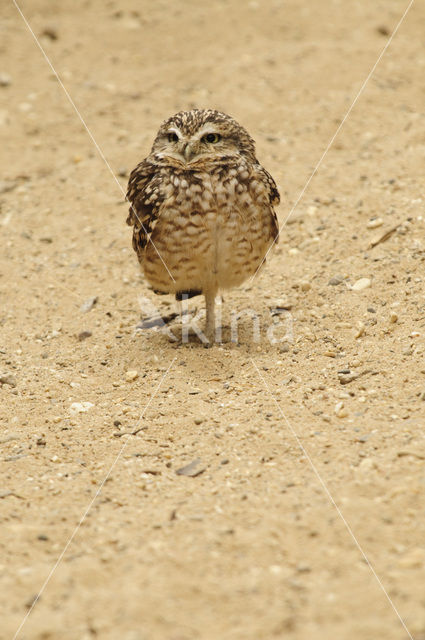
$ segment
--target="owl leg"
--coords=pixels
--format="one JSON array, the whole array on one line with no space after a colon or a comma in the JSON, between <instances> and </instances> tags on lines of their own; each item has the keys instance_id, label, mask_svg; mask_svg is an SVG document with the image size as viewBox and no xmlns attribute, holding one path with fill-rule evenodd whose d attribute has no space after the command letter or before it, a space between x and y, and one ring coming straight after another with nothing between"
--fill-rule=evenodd
<instances>
[{"instance_id":1,"label":"owl leg","mask_svg":"<svg viewBox=\"0 0 425 640\"><path fill-rule=\"evenodd\" d=\"M215 322L215 298L218 291L211 290L205 293L206 307L206 323L205 334L207 339L210 344L215 342L216 327Z\"/></svg>"}]
</instances>

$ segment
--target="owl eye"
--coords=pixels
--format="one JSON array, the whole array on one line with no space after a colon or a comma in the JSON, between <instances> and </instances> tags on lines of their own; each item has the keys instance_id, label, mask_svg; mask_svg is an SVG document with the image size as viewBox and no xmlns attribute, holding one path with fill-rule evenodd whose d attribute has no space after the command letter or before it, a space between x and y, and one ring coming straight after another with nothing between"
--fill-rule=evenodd
<instances>
[{"instance_id":1,"label":"owl eye","mask_svg":"<svg viewBox=\"0 0 425 640\"><path fill-rule=\"evenodd\" d=\"M221 135L216 133L208 133L202 137L202 141L205 142L212 143L216 143L220 141L221 137Z\"/></svg>"},{"instance_id":2,"label":"owl eye","mask_svg":"<svg viewBox=\"0 0 425 640\"><path fill-rule=\"evenodd\" d=\"M172 132L170 133L168 133L168 141L171 142L177 142L179 138L178 137L176 133Z\"/></svg>"}]
</instances>

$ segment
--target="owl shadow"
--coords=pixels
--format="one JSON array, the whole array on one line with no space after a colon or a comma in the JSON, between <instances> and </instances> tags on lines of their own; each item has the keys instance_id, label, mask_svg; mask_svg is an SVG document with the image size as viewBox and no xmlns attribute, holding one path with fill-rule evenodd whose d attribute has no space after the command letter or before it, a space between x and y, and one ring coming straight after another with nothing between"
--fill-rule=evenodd
<instances>
[{"instance_id":1,"label":"owl shadow","mask_svg":"<svg viewBox=\"0 0 425 640\"><path fill-rule=\"evenodd\" d=\"M214 340L209 340L204 332L205 320L205 310L196 308L186 309L182 312L172 311L168 313L156 313L152 316L145 317L136 327L136 334L150 332L157 335L160 342L164 343L164 339L178 347L188 346L209 348L214 346L227 345L242 346L246 347L255 346L276 345L280 348L284 345L288 345L294 342L293 320L290 312L284 308L274 308L265 309L260 313L252 308L229 312L231 317L222 322L221 305L217 320Z\"/></svg>"}]
</instances>

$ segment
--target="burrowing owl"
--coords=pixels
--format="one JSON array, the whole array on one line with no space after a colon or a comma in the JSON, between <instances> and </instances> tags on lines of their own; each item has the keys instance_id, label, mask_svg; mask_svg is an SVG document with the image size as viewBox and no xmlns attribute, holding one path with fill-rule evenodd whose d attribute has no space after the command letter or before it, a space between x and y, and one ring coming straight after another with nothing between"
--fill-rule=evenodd
<instances>
[{"instance_id":1,"label":"burrowing owl","mask_svg":"<svg viewBox=\"0 0 425 640\"><path fill-rule=\"evenodd\" d=\"M162 124L155 139L150 155L133 170L129 180L127 197L131 204L127 224L133 226L133 246L148 281L157 293L174 293L177 299L202 293L205 297L207 317L205 333L209 341L213 341L215 334L214 300L219 290L238 286L255 273L264 259L266 253L278 236L278 225L273 206L279 203L279 194L274 180L256 159L254 142L245 129L229 116L218 111L194 109L177 113Z\"/></svg>"}]
</instances>

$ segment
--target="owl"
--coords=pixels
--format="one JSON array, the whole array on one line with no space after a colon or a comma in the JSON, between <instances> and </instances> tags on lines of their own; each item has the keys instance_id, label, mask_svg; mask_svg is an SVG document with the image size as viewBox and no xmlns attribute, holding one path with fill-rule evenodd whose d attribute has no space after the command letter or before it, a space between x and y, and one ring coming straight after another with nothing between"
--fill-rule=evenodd
<instances>
[{"instance_id":1,"label":"owl","mask_svg":"<svg viewBox=\"0 0 425 640\"><path fill-rule=\"evenodd\" d=\"M264 261L267 252L279 234L277 218L273 207L279 203L280 197L274 180L256 159L254 142L246 130L231 117L218 111L193 109L175 114L162 124L156 136L150 153L131 173L128 185L127 198L131 204L126 223L133 227L133 246L146 278L156 293L172 293L179 300L201 294L205 296L206 306L205 340L209 343L214 342L216 333L214 308L216 295L220 291L238 286L255 274Z\"/></svg>"}]
</instances>

